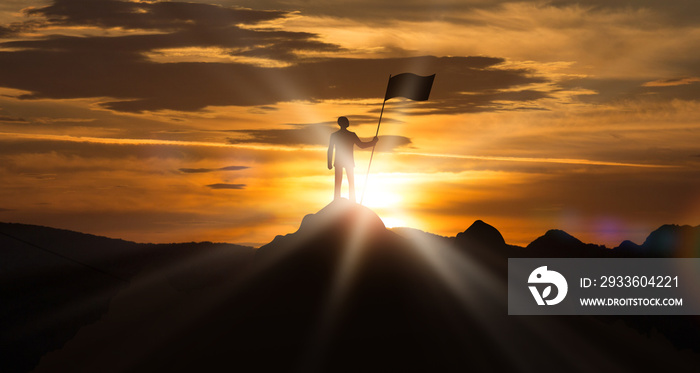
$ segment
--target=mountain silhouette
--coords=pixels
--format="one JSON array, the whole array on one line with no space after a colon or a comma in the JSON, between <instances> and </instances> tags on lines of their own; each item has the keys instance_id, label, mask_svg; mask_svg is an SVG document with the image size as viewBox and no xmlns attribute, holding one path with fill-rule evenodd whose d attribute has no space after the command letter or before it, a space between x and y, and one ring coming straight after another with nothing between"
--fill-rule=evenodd
<instances>
[{"instance_id":1,"label":"mountain silhouette","mask_svg":"<svg viewBox=\"0 0 700 373\"><path fill-rule=\"evenodd\" d=\"M500 249L505 248L507 245L503 237L499 231L491 225L487 224L480 220L476 220L466 231L457 234L456 239L456 243L461 246L476 246Z\"/></svg>"},{"instance_id":2,"label":"mountain silhouette","mask_svg":"<svg viewBox=\"0 0 700 373\"><path fill-rule=\"evenodd\" d=\"M337 200L315 214L306 216L297 232L277 238L257 251L256 264L264 272L248 283L247 291L241 294L237 303L250 305L250 313L237 316L247 320L245 326L231 328L229 334L248 335L243 346L236 346L236 350L243 350L250 363L263 370L306 371L422 371L460 366L479 366L463 351L478 351L486 359L482 362L497 360L497 351L483 348L479 340L461 337L477 327L472 321L454 317L460 305L424 264L424 259L419 252L411 249L411 243L405 238L386 229L380 218L367 208L345 200Z\"/></svg>"},{"instance_id":3,"label":"mountain silhouette","mask_svg":"<svg viewBox=\"0 0 700 373\"><path fill-rule=\"evenodd\" d=\"M31 370L46 353L60 348L82 328L99 320L108 312L112 299L121 291L130 287L137 276L163 272L162 277L175 290L195 289L220 280L224 276L230 277L237 267L246 266L253 258L253 249L237 245L204 243L172 244L141 244L58 229L31 225L0 223L0 276L3 280L0 292L0 372L26 372ZM177 271L164 271L174 264L179 263Z\"/></svg>"},{"instance_id":4,"label":"mountain silhouette","mask_svg":"<svg viewBox=\"0 0 700 373\"><path fill-rule=\"evenodd\" d=\"M453 244L455 240L455 237L448 237L435 234L423 231L418 229L406 227L394 227L389 230L403 237L411 239L417 236L423 236L430 240L437 241L441 241L445 244Z\"/></svg>"},{"instance_id":5,"label":"mountain silhouette","mask_svg":"<svg viewBox=\"0 0 700 373\"><path fill-rule=\"evenodd\" d=\"M614 254L603 245L587 244L574 237L562 230L554 229L548 231L542 236L536 239L527 246L524 252L528 255L534 257L569 257L573 258L580 257L608 257Z\"/></svg>"},{"instance_id":6,"label":"mountain silhouette","mask_svg":"<svg viewBox=\"0 0 700 373\"><path fill-rule=\"evenodd\" d=\"M623 251L626 255L633 256L656 257L680 257L691 258L700 257L700 226L696 227L692 227L687 225L663 225L648 236L642 245L638 245L628 241L623 242L616 250Z\"/></svg>"},{"instance_id":7,"label":"mountain silhouette","mask_svg":"<svg viewBox=\"0 0 700 373\"><path fill-rule=\"evenodd\" d=\"M693 317L524 317L507 315L507 258L555 254L563 255L645 255L680 251L676 248L697 247L697 228L665 226L652 233L637 254L631 241L613 249L584 243L562 231L551 230L526 247L509 246L497 229L479 220L455 237L442 237L412 229L387 229L373 210L339 199L314 214L305 216L296 232L280 236L256 250L241 246L215 243L141 244L36 226L0 223L1 273L11 286L3 288L2 319L2 358L0 362L2 372L113 372L272 371L299 372L390 371L633 371L655 367L692 372L700 362L700 331Z\"/></svg>"}]
</instances>

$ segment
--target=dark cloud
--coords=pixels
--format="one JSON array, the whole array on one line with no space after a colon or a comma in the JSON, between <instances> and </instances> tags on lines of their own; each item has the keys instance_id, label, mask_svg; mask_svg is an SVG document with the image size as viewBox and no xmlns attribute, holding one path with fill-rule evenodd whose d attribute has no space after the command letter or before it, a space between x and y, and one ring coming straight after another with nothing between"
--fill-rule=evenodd
<instances>
[{"instance_id":1,"label":"dark cloud","mask_svg":"<svg viewBox=\"0 0 700 373\"><path fill-rule=\"evenodd\" d=\"M534 108L526 108L518 106L513 106L513 104L536 101L540 99L550 97L549 93L526 89L523 90L502 92L494 90L486 90L480 94L462 95L457 95L441 100L424 102L420 106L421 114L449 114L470 113L516 109L521 110L526 109L531 110Z\"/></svg>"},{"instance_id":2,"label":"dark cloud","mask_svg":"<svg viewBox=\"0 0 700 373\"><path fill-rule=\"evenodd\" d=\"M579 95L578 99L585 102L610 102L620 99L623 95L627 95L630 91L635 89L645 83L643 80L608 79L588 78L577 78L559 81L559 83L563 88L572 90L579 89L587 91L591 93L584 95Z\"/></svg>"},{"instance_id":3,"label":"dark cloud","mask_svg":"<svg viewBox=\"0 0 700 373\"><path fill-rule=\"evenodd\" d=\"M344 115L349 119L351 127L370 124L376 126L378 122L379 115ZM338 129L337 120L331 120L333 121L328 121L313 123L286 123L286 125L293 126L329 126L333 128ZM382 123L403 123L403 121L384 116L382 119ZM380 110L378 108L377 112Z\"/></svg>"},{"instance_id":4,"label":"dark cloud","mask_svg":"<svg viewBox=\"0 0 700 373\"><path fill-rule=\"evenodd\" d=\"M220 189L227 190L241 190L245 188L247 184L236 184L220 183L216 183L218 184L213 184L205 185L209 188L217 190L222 190Z\"/></svg>"},{"instance_id":5,"label":"dark cloud","mask_svg":"<svg viewBox=\"0 0 700 373\"><path fill-rule=\"evenodd\" d=\"M180 168L179 171L183 173L205 173L221 171L235 171L240 170L247 169L250 167L244 166L227 166L229 167L215 168Z\"/></svg>"},{"instance_id":6,"label":"dark cloud","mask_svg":"<svg viewBox=\"0 0 700 373\"><path fill-rule=\"evenodd\" d=\"M0 52L0 86L31 92L18 98L28 99L108 98L100 105L111 110L134 113L163 110L196 111L211 106L237 106L270 107L280 102L340 99L369 99L382 97L388 75L408 71L425 74L437 73L430 104L431 112L452 113L493 110L493 101L506 99L529 101L545 97L544 93L524 90L527 85L546 81L529 70L498 67L505 59L489 57L416 57L377 59L333 58L304 58L310 52L340 51L337 45L320 41L317 34L259 28L246 29L239 26L288 17L288 11L260 11L197 3L173 2L130 2L111 0L57 0L48 6L29 10L28 14L44 17L44 24L34 22L33 27L77 26L116 27L134 30L154 30L160 32L113 36L74 36L56 35L0 43L7 50ZM148 53L157 54L160 49L221 47L233 57L260 58L286 63L286 67L262 67L244 63L182 62L160 63L148 58Z\"/></svg>"},{"instance_id":7,"label":"dark cloud","mask_svg":"<svg viewBox=\"0 0 700 373\"><path fill-rule=\"evenodd\" d=\"M396 19L408 21L425 20L444 20L463 12L498 8L504 3L511 2L505 0L475 1L434 0L430 1L412 0L403 0L399 2L364 0L321 2L310 2L306 0L293 0L281 2L277 0L218 0L219 3L232 4L249 7L282 9L291 11L298 10L308 15L358 19L368 23L385 23L388 19L392 20ZM465 19L460 19L461 23L465 23Z\"/></svg>"},{"instance_id":8,"label":"dark cloud","mask_svg":"<svg viewBox=\"0 0 700 373\"><path fill-rule=\"evenodd\" d=\"M20 123L24 123L28 121L27 120L23 118L18 117L14 117L10 116L0 115L0 122Z\"/></svg>"},{"instance_id":9,"label":"dark cloud","mask_svg":"<svg viewBox=\"0 0 700 373\"><path fill-rule=\"evenodd\" d=\"M33 178L39 180L49 180L56 179L57 174L53 173L23 173L20 175Z\"/></svg>"},{"instance_id":10,"label":"dark cloud","mask_svg":"<svg viewBox=\"0 0 700 373\"><path fill-rule=\"evenodd\" d=\"M595 94L580 95L577 99L587 102L602 103L621 101L638 100L670 101L675 99L690 100L700 100L700 82L689 80L683 84L649 84L648 81L640 79L605 79L584 78L568 80L560 82L561 86L566 89L583 89L593 91ZM667 79L668 83L682 79Z\"/></svg>"},{"instance_id":11,"label":"dark cloud","mask_svg":"<svg viewBox=\"0 0 700 373\"><path fill-rule=\"evenodd\" d=\"M45 16L49 25L78 26L119 27L127 29L177 29L185 27L195 27L205 25L209 27L220 27L238 24L251 24L280 18L286 16L287 12L275 11L264 11L225 7L208 4L184 2L135 2L112 0L54 0L53 4L45 7L27 10L28 14Z\"/></svg>"},{"instance_id":12,"label":"dark cloud","mask_svg":"<svg viewBox=\"0 0 700 373\"><path fill-rule=\"evenodd\" d=\"M139 112L169 109L184 111L195 111L211 106L269 106L280 102L300 100L355 99L369 99L381 97L386 85L386 77L397 72L437 73L431 97L432 103L449 105L448 112L473 111L474 106L487 110L491 105L490 100L501 100L503 95L514 95L498 92L546 80L526 70L497 68L502 59L481 57L423 57L392 59L332 59L324 61L300 63L285 68L266 68L233 63L155 63L133 54L118 53L119 48L67 51L43 50L26 50L11 52L0 52L0 85L33 92L19 97L25 99L55 99L97 97L112 97L118 100L105 102L101 105L112 110L127 112ZM520 100L535 99L545 95L529 91L530 97L521 93ZM434 106L433 112L440 111Z\"/></svg>"},{"instance_id":13,"label":"dark cloud","mask_svg":"<svg viewBox=\"0 0 700 373\"><path fill-rule=\"evenodd\" d=\"M659 1L655 0L620 0L616 1L598 0L589 0L583 3L579 0L556 0L548 2L550 5L558 7L586 6L590 11L597 12L609 12L614 11L631 13L637 11L647 11L653 14L659 22L663 22L673 26L691 25L695 26L700 19L700 3L694 0ZM537 0L530 0L534 2Z\"/></svg>"},{"instance_id":14,"label":"dark cloud","mask_svg":"<svg viewBox=\"0 0 700 373\"><path fill-rule=\"evenodd\" d=\"M228 131L240 135L237 137L232 137L228 139L231 144L254 143L293 146L326 146L329 144L330 134L338 129L327 126L310 125L301 128L279 129L247 130L240 130ZM390 152L400 147L404 147L413 143L410 139L402 136L380 135L375 151ZM369 137L363 140L368 141Z\"/></svg>"},{"instance_id":15,"label":"dark cloud","mask_svg":"<svg viewBox=\"0 0 700 373\"><path fill-rule=\"evenodd\" d=\"M661 86L643 86L633 92L639 95L652 95L658 98L669 100L677 99L690 100L700 100L700 82L695 81L690 83L684 84Z\"/></svg>"},{"instance_id":16,"label":"dark cloud","mask_svg":"<svg viewBox=\"0 0 700 373\"><path fill-rule=\"evenodd\" d=\"M138 3L112 0L56 0L53 5L27 11L32 15L46 16L45 24L30 22L25 27L74 26L116 27L139 30L156 30L162 32L157 34L138 34L115 37L74 37L55 35L42 39L19 40L3 43L4 47L48 51L61 51L73 53L83 51L99 54L108 52L126 54L123 58L143 60L141 53L165 48L208 47L235 48L234 55L265 57L281 60L296 60L296 50L313 51L338 51L338 46L316 40L316 34L263 29L251 30L241 28L240 24L252 24L286 17L289 13L280 11L264 11L236 8L229 8L216 5L181 2L142 2Z\"/></svg>"},{"instance_id":17,"label":"dark cloud","mask_svg":"<svg viewBox=\"0 0 700 373\"><path fill-rule=\"evenodd\" d=\"M233 144L250 143L257 143L279 145L299 146L310 145L328 145L330 134L335 130L328 126L322 126L310 125L299 128L277 129L247 130L237 130L227 131L238 136L228 138L229 143Z\"/></svg>"},{"instance_id":18,"label":"dark cloud","mask_svg":"<svg viewBox=\"0 0 700 373\"><path fill-rule=\"evenodd\" d=\"M378 152L391 152L399 148L411 147L412 141L408 138L403 136L387 135L379 135L379 141L376 146L375 150Z\"/></svg>"},{"instance_id":19,"label":"dark cloud","mask_svg":"<svg viewBox=\"0 0 700 373\"><path fill-rule=\"evenodd\" d=\"M585 1L577 0L491 0L487 1L421 0L403 0L399 2L366 0L357 0L341 2L310 2L306 0L290 0L282 2L278 0L217 0L221 3L260 8L269 8L291 10L299 10L309 15L357 19L367 23L384 23L388 20L419 21L433 20L454 22L464 25L467 21L477 25L486 24L487 21L472 17L465 19L464 14L476 14L481 11L492 11L502 9L509 4L526 4L530 3L532 7L583 8L591 12L603 13L618 12L634 13L641 10L648 11L661 21L676 25L696 25L700 18L700 4L695 0L662 1L654 0L589 0Z\"/></svg>"},{"instance_id":20,"label":"dark cloud","mask_svg":"<svg viewBox=\"0 0 700 373\"><path fill-rule=\"evenodd\" d=\"M0 170L4 169L13 174L28 173L57 173L61 175L72 172L101 172L105 170L104 161L114 161L128 165L135 161L154 165L150 172L162 174L181 173L176 169L199 162L216 163L223 159L234 160L239 164L263 164L284 162L299 159L303 160L326 155L313 152L271 152L266 150L248 149L236 149L232 146L210 146L163 144L120 144L79 141L36 139L0 139ZM67 162L17 162L28 157L35 159L50 159L59 158Z\"/></svg>"},{"instance_id":21,"label":"dark cloud","mask_svg":"<svg viewBox=\"0 0 700 373\"><path fill-rule=\"evenodd\" d=\"M10 41L0 44L5 47L17 49L43 51L102 54L110 52L116 54L127 54L123 58L145 60L141 53L160 49L194 47L210 47L233 48L240 51L231 53L235 55L245 56L256 55L253 51L262 48L274 50L278 60L295 60L292 52L296 50L315 51L334 51L339 49L336 45L320 42L314 39L318 36L311 33L262 30L252 31L233 26L220 28L183 29L161 34L140 34L124 36L97 36L83 37L59 35L54 35L41 39L34 39Z\"/></svg>"},{"instance_id":22,"label":"dark cloud","mask_svg":"<svg viewBox=\"0 0 700 373\"><path fill-rule=\"evenodd\" d=\"M95 160L112 159L134 159L138 160L167 159L181 160L183 162L195 162L207 159L230 157L231 150L224 147L190 146L165 144L103 144L105 143L36 139L18 139L16 140L0 140L0 157L29 155L49 155L54 154L70 158L82 158ZM8 166L1 162L0 166Z\"/></svg>"},{"instance_id":23,"label":"dark cloud","mask_svg":"<svg viewBox=\"0 0 700 373\"><path fill-rule=\"evenodd\" d=\"M642 85L648 87L663 87L685 85L695 83L700 81L700 78L692 77L679 77L677 78L663 79L647 82Z\"/></svg>"},{"instance_id":24,"label":"dark cloud","mask_svg":"<svg viewBox=\"0 0 700 373\"><path fill-rule=\"evenodd\" d=\"M23 32L29 31L39 26L39 24L35 21L29 21L25 22L14 22L8 25L0 25L0 39L7 38L11 38L15 37L19 35Z\"/></svg>"},{"instance_id":25,"label":"dark cloud","mask_svg":"<svg viewBox=\"0 0 700 373\"><path fill-rule=\"evenodd\" d=\"M7 27L0 26L0 38L4 38L14 34L14 30L11 29Z\"/></svg>"},{"instance_id":26,"label":"dark cloud","mask_svg":"<svg viewBox=\"0 0 700 373\"><path fill-rule=\"evenodd\" d=\"M241 52L237 55L252 57L264 58L281 61L294 61L299 60L296 51L319 52L332 52L342 50L336 45L314 40L310 40L311 34L307 40L277 40L267 45L257 46Z\"/></svg>"}]
</instances>

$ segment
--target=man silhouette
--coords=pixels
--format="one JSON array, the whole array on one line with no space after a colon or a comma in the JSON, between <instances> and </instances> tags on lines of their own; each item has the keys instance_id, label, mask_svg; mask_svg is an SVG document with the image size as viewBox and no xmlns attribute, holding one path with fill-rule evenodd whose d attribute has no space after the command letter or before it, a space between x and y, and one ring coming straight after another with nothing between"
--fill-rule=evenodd
<instances>
[{"instance_id":1,"label":"man silhouette","mask_svg":"<svg viewBox=\"0 0 700 373\"><path fill-rule=\"evenodd\" d=\"M328 150L328 168L330 171L335 165L335 182L334 199L340 199L340 194L342 181L343 169L345 169L349 186L349 199L355 203L356 199L354 181L354 145L365 148L375 145L379 139L375 136L372 141L362 142L354 132L348 131L349 121L344 115L338 118L337 122L341 129L331 134ZM333 164L333 153L335 147L335 161Z\"/></svg>"}]
</instances>

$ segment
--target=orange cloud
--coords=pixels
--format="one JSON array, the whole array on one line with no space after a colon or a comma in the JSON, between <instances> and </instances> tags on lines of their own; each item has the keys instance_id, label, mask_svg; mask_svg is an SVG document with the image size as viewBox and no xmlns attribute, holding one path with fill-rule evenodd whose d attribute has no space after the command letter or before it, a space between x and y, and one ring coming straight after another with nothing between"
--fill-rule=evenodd
<instances>
[{"instance_id":1,"label":"orange cloud","mask_svg":"<svg viewBox=\"0 0 700 373\"><path fill-rule=\"evenodd\" d=\"M696 77L684 77L682 78L678 78L658 80L647 82L642 85L645 87L668 87L684 85L700 82L700 78Z\"/></svg>"}]
</instances>

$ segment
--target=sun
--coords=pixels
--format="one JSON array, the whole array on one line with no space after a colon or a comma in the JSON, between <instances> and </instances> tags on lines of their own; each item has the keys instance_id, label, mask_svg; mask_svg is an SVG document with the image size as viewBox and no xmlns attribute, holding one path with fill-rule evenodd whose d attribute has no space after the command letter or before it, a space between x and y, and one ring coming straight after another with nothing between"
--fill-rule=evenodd
<instances>
[{"instance_id":1,"label":"sun","mask_svg":"<svg viewBox=\"0 0 700 373\"><path fill-rule=\"evenodd\" d=\"M357 190L361 193L362 204L367 207L373 209L401 209L405 203L406 189L410 182L403 174L383 173L371 175L366 184L366 189L361 189Z\"/></svg>"},{"instance_id":2,"label":"sun","mask_svg":"<svg viewBox=\"0 0 700 373\"><path fill-rule=\"evenodd\" d=\"M377 188L367 191L363 197L362 204L367 207L373 209L399 208L403 199L401 195L397 193L390 192L386 190L379 190Z\"/></svg>"},{"instance_id":3,"label":"sun","mask_svg":"<svg viewBox=\"0 0 700 373\"><path fill-rule=\"evenodd\" d=\"M372 209L381 219L387 228L406 227L413 226L416 222L406 212L410 205L411 193L411 186L414 180L407 178L405 174L395 173L380 173L382 174L372 175L367 186L367 190L362 197L362 205Z\"/></svg>"},{"instance_id":4,"label":"sun","mask_svg":"<svg viewBox=\"0 0 700 373\"><path fill-rule=\"evenodd\" d=\"M387 216L385 217L380 217L387 229L388 228L406 227L407 225L406 221L400 218L392 216Z\"/></svg>"}]
</instances>

